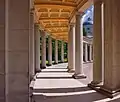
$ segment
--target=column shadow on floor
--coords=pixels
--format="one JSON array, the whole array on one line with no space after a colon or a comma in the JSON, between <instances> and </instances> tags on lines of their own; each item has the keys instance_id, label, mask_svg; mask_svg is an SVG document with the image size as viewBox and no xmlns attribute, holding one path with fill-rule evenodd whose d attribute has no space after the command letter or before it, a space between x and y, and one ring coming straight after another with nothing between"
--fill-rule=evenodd
<instances>
[{"instance_id":1,"label":"column shadow on floor","mask_svg":"<svg viewBox=\"0 0 120 102\"><path fill-rule=\"evenodd\" d=\"M33 90L36 92L45 93L63 93L74 92L87 91L92 90L88 87L75 87L71 88L50 88L42 89L44 88L38 89Z\"/></svg>"},{"instance_id":2,"label":"column shadow on floor","mask_svg":"<svg viewBox=\"0 0 120 102\"><path fill-rule=\"evenodd\" d=\"M42 71L42 73L52 73L53 72L58 73L67 72L65 71Z\"/></svg>"},{"instance_id":3,"label":"column shadow on floor","mask_svg":"<svg viewBox=\"0 0 120 102\"><path fill-rule=\"evenodd\" d=\"M60 66L62 65L58 66L53 66L49 67L41 72L39 76L36 78L41 81L38 83L40 86L39 88L35 89L34 90L33 94L35 102L120 102L120 98L114 99L112 100L101 94L95 91L84 85L82 84L86 84L87 86L88 82L93 78L91 78L92 72L92 64L84 64L84 71L88 77L91 77L87 79L82 79L76 80L71 77L73 76L71 75L66 75L68 74L66 70L67 69ZM51 81L49 80L53 80L56 81L56 79L58 83ZM48 85L41 84L42 82L46 84ZM72 81L71 83L71 80L75 80L76 81ZM63 78L63 81L58 81L61 80L62 80ZM68 81L69 79L70 83ZM74 83L75 82L75 84L71 84ZM56 75L51 75L54 74ZM57 85L59 86L54 86ZM52 82L52 86L51 84ZM64 74L61 74L62 73ZM79 85L76 85L77 84Z\"/></svg>"},{"instance_id":4,"label":"column shadow on floor","mask_svg":"<svg viewBox=\"0 0 120 102\"><path fill-rule=\"evenodd\" d=\"M41 102L39 101L46 102L92 102L96 101L97 102L97 100L101 100L107 98L107 97L100 94L94 91L87 87L77 87L75 88L64 88L48 89L40 89L36 90L37 93L41 93L40 94L34 95L34 97L36 101L37 102ZM43 93L50 93L45 95L46 94ZM57 92L58 96L56 94Z\"/></svg>"},{"instance_id":5,"label":"column shadow on floor","mask_svg":"<svg viewBox=\"0 0 120 102\"><path fill-rule=\"evenodd\" d=\"M73 77L37 77L37 79L71 79Z\"/></svg>"}]
</instances>

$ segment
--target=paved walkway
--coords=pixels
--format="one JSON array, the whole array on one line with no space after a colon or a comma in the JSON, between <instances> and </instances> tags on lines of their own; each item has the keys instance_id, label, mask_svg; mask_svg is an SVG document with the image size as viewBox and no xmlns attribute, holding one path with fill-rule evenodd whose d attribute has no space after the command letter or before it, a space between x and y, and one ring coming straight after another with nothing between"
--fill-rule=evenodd
<instances>
[{"instance_id":1,"label":"paved walkway","mask_svg":"<svg viewBox=\"0 0 120 102\"><path fill-rule=\"evenodd\" d=\"M86 64L84 64L84 72L87 76L87 79L81 79L77 80L72 78L72 74L74 73L67 73L67 63L63 63L65 64L52 65L54 66L46 67L48 68L42 70L42 72L37 74L37 77L34 86L33 94L33 98L35 101L36 102L120 102L119 96L118 96L113 99L106 98L106 96L102 95L99 93L87 87L87 85L92 79L92 63Z\"/></svg>"}]
</instances>

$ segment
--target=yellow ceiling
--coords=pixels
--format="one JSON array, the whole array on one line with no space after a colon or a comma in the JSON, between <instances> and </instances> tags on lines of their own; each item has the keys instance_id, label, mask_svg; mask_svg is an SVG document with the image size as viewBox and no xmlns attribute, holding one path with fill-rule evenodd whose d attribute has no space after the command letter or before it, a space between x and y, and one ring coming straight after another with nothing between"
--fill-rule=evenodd
<instances>
[{"instance_id":1,"label":"yellow ceiling","mask_svg":"<svg viewBox=\"0 0 120 102\"><path fill-rule=\"evenodd\" d=\"M34 1L35 13L35 21L40 24L40 26L54 38L57 39L67 41L68 39L69 23L71 19L74 15L77 10L84 5L84 3L88 1L89 0L36 0Z\"/></svg>"}]
</instances>

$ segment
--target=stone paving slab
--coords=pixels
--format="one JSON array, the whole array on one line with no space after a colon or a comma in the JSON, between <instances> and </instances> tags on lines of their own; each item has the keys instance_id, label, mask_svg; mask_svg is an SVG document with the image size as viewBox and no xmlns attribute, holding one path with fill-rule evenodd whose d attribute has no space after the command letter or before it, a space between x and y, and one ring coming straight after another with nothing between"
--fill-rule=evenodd
<instances>
[{"instance_id":1,"label":"stone paving slab","mask_svg":"<svg viewBox=\"0 0 120 102\"><path fill-rule=\"evenodd\" d=\"M49 69L51 68L46 68L48 69L43 69L42 72L53 72L51 71L58 72L63 72L61 71L66 72L67 72L67 69L59 68L55 68L57 69L53 68Z\"/></svg>"},{"instance_id":2,"label":"stone paving slab","mask_svg":"<svg viewBox=\"0 0 120 102\"><path fill-rule=\"evenodd\" d=\"M67 68L68 64L69 63L61 63L59 64L54 65L50 66L47 66L47 70L49 68L63 68L63 69Z\"/></svg>"},{"instance_id":3,"label":"stone paving slab","mask_svg":"<svg viewBox=\"0 0 120 102\"><path fill-rule=\"evenodd\" d=\"M36 80L34 85L34 89L46 89L46 88L48 89L53 88L51 89L56 88L73 88L85 86L85 85L76 80L72 79L52 79L48 78L50 79L38 79Z\"/></svg>"},{"instance_id":4,"label":"stone paving slab","mask_svg":"<svg viewBox=\"0 0 120 102\"><path fill-rule=\"evenodd\" d=\"M72 75L68 73L63 73L65 72L59 73L55 72L49 73L42 73L42 71L40 75L39 73L37 76L37 78L49 78L47 79L54 78L69 78L67 77L72 78Z\"/></svg>"},{"instance_id":5,"label":"stone paving slab","mask_svg":"<svg viewBox=\"0 0 120 102\"><path fill-rule=\"evenodd\" d=\"M120 95L112 99L108 98L105 96L87 87L87 85L92 79L92 67L93 67L92 63L88 64L83 64L84 70L83 68L85 75L88 77L85 79L77 79L79 80L74 79L71 77L73 73L68 73L66 67L67 69L67 63L63 64L54 65L42 70L42 72L41 72L36 75L37 76L37 80L36 78L33 89L33 98L35 101L36 102L120 102Z\"/></svg>"}]
</instances>

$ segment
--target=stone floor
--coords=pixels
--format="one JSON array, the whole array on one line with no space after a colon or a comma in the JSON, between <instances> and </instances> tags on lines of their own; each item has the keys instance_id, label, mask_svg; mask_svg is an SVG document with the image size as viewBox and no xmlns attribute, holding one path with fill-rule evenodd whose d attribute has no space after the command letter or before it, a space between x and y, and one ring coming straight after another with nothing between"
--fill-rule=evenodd
<instances>
[{"instance_id":1,"label":"stone floor","mask_svg":"<svg viewBox=\"0 0 120 102\"><path fill-rule=\"evenodd\" d=\"M33 89L33 98L35 101L36 102L120 102L120 96L118 96L112 99L108 98L105 96L87 87L87 85L92 79L92 63L88 63L84 64L84 72L87 77L86 79L81 79L77 80L72 78L72 74L74 73L67 73L67 63L63 63L63 64L54 65L46 68L47 69L43 69L41 73L37 73L36 78Z\"/></svg>"}]
</instances>

